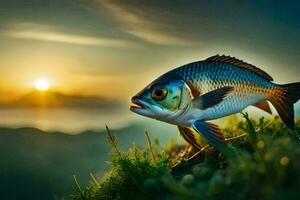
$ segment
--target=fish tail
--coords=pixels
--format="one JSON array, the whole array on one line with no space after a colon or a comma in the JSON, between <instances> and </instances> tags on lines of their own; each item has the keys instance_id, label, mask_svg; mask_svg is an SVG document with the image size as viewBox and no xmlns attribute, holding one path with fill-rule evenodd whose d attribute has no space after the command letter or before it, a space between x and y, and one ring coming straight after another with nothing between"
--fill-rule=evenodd
<instances>
[{"instance_id":1,"label":"fish tail","mask_svg":"<svg viewBox=\"0 0 300 200\"><path fill-rule=\"evenodd\" d=\"M294 105L300 98L300 82L296 82L298 83L293 83L282 85L276 85L279 87L277 87L271 91L269 99L274 106L282 120L288 128L293 129L295 128L294 115Z\"/></svg>"}]
</instances>

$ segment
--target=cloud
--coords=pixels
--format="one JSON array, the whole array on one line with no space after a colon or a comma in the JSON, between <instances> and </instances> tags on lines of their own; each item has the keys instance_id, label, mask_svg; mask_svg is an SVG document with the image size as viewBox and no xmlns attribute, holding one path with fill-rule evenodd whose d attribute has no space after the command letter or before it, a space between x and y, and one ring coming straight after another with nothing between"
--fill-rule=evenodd
<instances>
[{"instance_id":1,"label":"cloud","mask_svg":"<svg viewBox=\"0 0 300 200\"><path fill-rule=\"evenodd\" d=\"M92 0L93 3L97 2L109 12L121 25L124 32L147 42L161 45L180 46L188 46L195 45L195 42L187 38L178 36L173 33L176 33L176 27L169 24L166 24L160 20L154 19L159 16L157 14L162 15L164 14L159 14L158 11L149 9L149 10L141 7L137 7L131 6L135 4L126 3L123 1L120 2L103 0Z\"/></svg>"},{"instance_id":2,"label":"cloud","mask_svg":"<svg viewBox=\"0 0 300 200\"><path fill-rule=\"evenodd\" d=\"M45 41L72 44L78 45L97 46L121 47L127 47L132 44L128 40L100 37L95 37L82 35L70 34L62 32L57 30L53 30L53 27L50 28L46 26L36 24L28 23L25 24L19 24L14 26L18 28L9 28L2 32L3 35L13 38L26 39Z\"/></svg>"},{"instance_id":3,"label":"cloud","mask_svg":"<svg viewBox=\"0 0 300 200\"><path fill-rule=\"evenodd\" d=\"M135 36L148 42L149 42L162 45L169 45L184 46L188 46L193 45L193 42L185 39L173 36L170 35L165 33L154 30L148 29L132 29L134 30L129 30L126 32Z\"/></svg>"}]
</instances>

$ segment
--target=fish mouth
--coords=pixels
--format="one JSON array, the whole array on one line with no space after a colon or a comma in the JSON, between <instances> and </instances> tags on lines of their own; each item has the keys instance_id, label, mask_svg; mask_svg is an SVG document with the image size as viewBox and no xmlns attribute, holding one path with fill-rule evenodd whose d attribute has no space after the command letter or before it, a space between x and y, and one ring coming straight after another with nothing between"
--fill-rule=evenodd
<instances>
[{"instance_id":1,"label":"fish mouth","mask_svg":"<svg viewBox=\"0 0 300 200\"><path fill-rule=\"evenodd\" d=\"M131 103L130 110L135 113L141 115L146 116L150 117L149 116L153 115L153 112L151 108L151 103L147 102L146 100L140 99L136 97L133 97L131 101Z\"/></svg>"},{"instance_id":2,"label":"fish mouth","mask_svg":"<svg viewBox=\"0 0 300 200\"><path fill-rule=\"evenodd\" d=\"M147 117L154 118L156 117L158 112L160 111L158 107L150 101L145 98L139 98L135 96L131 100L130 111L131 111L137 114Z\"/></svg>"},{"instance_id":3,"label":"fish mouth","mask_svg":"<svg viewBox=\"0 0 300 200\"><path fill-rule=\"evenodd\" d=\"M145 101L135 98L132 98L130 107L131 111L133 109L149 109L149 107L147 106Z\"/></svg>"}]
</instances>

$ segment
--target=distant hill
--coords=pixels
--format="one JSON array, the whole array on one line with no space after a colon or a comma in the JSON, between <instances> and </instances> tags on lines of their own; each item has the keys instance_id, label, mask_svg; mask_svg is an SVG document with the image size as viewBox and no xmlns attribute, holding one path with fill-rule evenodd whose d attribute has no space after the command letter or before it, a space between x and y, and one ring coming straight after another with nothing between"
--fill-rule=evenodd
<instances>
[{"instance_id":1,"label":"distant hill","mask_svg":"<svg viewBox=\"0 0 300 200\"><path fill-rule=\"evenodd\" d=\"M108 154L112 152L112 148L108 143L106 139L107 135L106 131L86 131L76 135L70 135L59 132L47 132L33 128L20 128L16 129L0 128L0 187L1 199L5 200L22 199L31 199L29 200L41 199L45 200L50 199L62 199L61 197L68 199L68 195L72 193L72 175L76 175L77 178L82 185L86 185L90 177L90 173L97 175L103 175L104 171L108 170L110 166L106 161L110 160ZM119 145L122 150L127 150L134 144L144 146L146 142L144 131L147 125L140 123L117 130L111 130L119 141ZM171 134L176 138L176 134L164 131L163 126L160 128L162 136L158 139L162 144L167 141ZM150 129L151 136L154 137L156 131ZM148 125L152 128L156 126Z\"/></svg>"},{"instance_id":2,"label":"distant hill","mask_svg":"<svg viewBox=\"0 0 300 200\"><path fill-rule=\"evenodd\" d=\"M46 132L32 128L9 129L0 128L0 187L1 199L53 199L55 196L60 197L67 197L71 193L72 177L74 173L81 183L87 183L91 173L98 173L106 170L110 167L105 161L109 160L108 155L112 150L106 139L107 134L104 132L98 132L88 131L78 135L69 135L58 132ZM143 132L137 132L143 127L133 126L125 129L114 132L121 141L120 146L124 149L128 149L134 141L141 141L141 145L145 142Z\"/></svg>"},{"instance_id":3,"label":"distant hill","mask_svg":"<svg viewBox=\"0 0 300 200\"><path fill-rule=\"evenodd\" d=\"M86 107L91 108L96 107L105 108L109 108L121 105L118 101L102 97L94 96L67 95L53 91L41 92L37 91L33 91L16 100L8 102L4 102L0 103L0 106L5 107L81 107L85 108Z\"/></svg>"}]
</instances>

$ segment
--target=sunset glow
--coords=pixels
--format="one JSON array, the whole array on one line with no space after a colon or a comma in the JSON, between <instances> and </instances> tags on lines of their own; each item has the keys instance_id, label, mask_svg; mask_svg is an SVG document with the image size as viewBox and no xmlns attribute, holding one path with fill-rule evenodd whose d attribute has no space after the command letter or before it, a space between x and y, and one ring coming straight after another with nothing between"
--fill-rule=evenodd
<instances>
[{"instance_id":1,"label":"sunset glow","mask_svg":"<svg viewBox=\"0 0 300 200\"><path fill-rule=\"evenodd\" d=\"M49 85L49 80L47 78L41 77L37 79L36 79L34 83L34 86L36 90L41 91L47 91L49 89L50 83Z\"/></svg>"}]
</instances>

